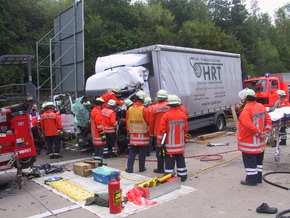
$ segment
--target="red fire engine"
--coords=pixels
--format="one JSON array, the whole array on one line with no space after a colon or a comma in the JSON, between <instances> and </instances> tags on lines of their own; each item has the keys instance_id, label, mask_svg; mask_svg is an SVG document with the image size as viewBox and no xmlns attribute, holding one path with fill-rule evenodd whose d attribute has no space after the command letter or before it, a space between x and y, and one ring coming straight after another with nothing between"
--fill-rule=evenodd
<instances>
[{"instance_id":1,"label":"red fire engine","mask_svg":"<svg viewBox=\"0 0 290 218\"><path fill-rule=\"evenodd\" d=\"M277 90L284 90L286 94L288 99L289 99L290 81L290 73L278 73L272 74L266 73L265 76L258 77L252 78L249 75L244 81L244 88L249 88L254 90L256 94L257 100L258 102L262 103L266 107L268 111L273 111L277 106L279 98L277 92Z\"/></svg>"},{"instance_id":2,"label":"red fire engine","mask_svg":"<svg viewBox=\"0 0 290 218\"><path fill-rule=\"evenodd\" d=\"M0 68L8 66L18 66L20 69L20 83L16 83L7 85L1 85L0 88L0 171L7 170L16 167L17 169L17 181L21 183L21 170L30 166L36 161L36 151L33 137L31 129L31 125L30 112L32 108L36 94L36 87L32 84L31 67L31 62L34 56L28 55L4 55L0 57ZM22 72L27 70L28 76L27 75L28 82L24 84L25 77Z\"/></svg>"}]
</instances>

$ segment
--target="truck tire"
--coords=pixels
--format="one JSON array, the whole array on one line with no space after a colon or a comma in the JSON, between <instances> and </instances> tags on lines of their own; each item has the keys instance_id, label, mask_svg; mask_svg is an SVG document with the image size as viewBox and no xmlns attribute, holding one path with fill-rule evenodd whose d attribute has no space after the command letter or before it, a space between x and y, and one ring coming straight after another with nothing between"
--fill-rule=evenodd
<instances>
[{"instance_id":1,"label":"truck tire","mask_svg":"<svg viewBox=\"0 0 290 218\"><path fill-rule=\"evenodd\" d=\"M219 115L216 120L215 124L211 126L211 130L212 132L223 131L226 124L225 117L223 115Z\"/></svg>"},{"instance_id":2,"label":"truck tire","mask_svg":"<svg viewBox=\"0 0 290 218\"><path fill-rule=\"evenodd\" d=\"M32 166L34 165L32 164L36 161L36 157L32 156L30 157L19 159L20 164L22 169L26 169ZM15 162L15 167L17 167L16 164Z\"/></svg>"}]
</instances>

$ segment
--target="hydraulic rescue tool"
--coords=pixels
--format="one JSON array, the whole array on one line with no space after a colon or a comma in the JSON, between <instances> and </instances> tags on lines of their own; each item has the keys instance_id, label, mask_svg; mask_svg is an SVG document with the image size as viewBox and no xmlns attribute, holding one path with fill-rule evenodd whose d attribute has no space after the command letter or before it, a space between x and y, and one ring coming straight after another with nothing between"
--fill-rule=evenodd
<instances>
[{"instance_id":1,"label":"hydraulic rescue tool","mask_svg":"<svg viewBox=\"0 0 290 218\"><path fill-rule=\"evenodd\" d=\"M145 181L137 185L140 187L147 188L151 188L159 185L165 182L166 182L166 180L174 176L174 174L169 174L171 173L167 174L166 174L160 177L156 177L152 179L148 180Z\"/></svg>"}]
</instances>

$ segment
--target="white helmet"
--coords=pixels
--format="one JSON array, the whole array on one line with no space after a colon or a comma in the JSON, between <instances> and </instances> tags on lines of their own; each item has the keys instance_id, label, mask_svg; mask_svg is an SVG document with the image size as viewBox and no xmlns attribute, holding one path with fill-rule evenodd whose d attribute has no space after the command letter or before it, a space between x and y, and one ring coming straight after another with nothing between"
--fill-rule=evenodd
<instances>
[{"instance_id":1,"label":"white helmet","mask_svg":"<svg viewBox=\"0 0 290 218\"><path fill-rule=\"evenodd\" d=\"M141 90L140 90L135 94L139 99L144 100L145 98L145 93Z\"/></svg>"},{"instance_id":2,"label":"white helmet","mask_svg":"<svg viewBox=\"0 0 290 218\"><path fill-rule=\"evenodd\" d=\"M103 104L101 103L105 103L104 102L103 98L99 97L98 96L95 100L95 103L99 104L99 103Z\"/></svg>"},{"instance_id":3,"label":"white helmet","mask_svg":"<svg viewBox=\"0 0 290 218\"><path fill-rule=\"evenodd\" d=\"M55 107L54 103L52 102L46 102L42 104L42 108Z\"/></svg>"},{"instance_id":4,"label":"white helmet","mask_svg":"<svg viewBox=\"0 0 290 218\"><path fill-rule=\"evenodd\" d=\"M144 100L144 101L143 105L146 106L151 104L152 103L152 99L150 97L146 97Z\"/></svg>"},{"instance_id":5,"label":"white helmet","mask_svg":"<svg viewBox=\"0 0 290 218\"><path fill-rule=\"evenodd\" d=\"M113 92L118 93L122 90L121 87L116 87L112 89Z\"/></svg>"},{"instance_id":6,"label":"white helmet","mask_svg":"<svg viewBox=\"0 0 290 218\"><path fill-rule=\"evenodd\" d=\"M277 90L277 94L280 96L286 96L286 94L284 90Z\"/></svg>"},{"instance_id":7,"label":"white helmet","mask_svg":"<svg viewBox=\"0 0 290 218\"><path fill-rule=\"evenodd\" d=\"M177 105L175 106L180 105L180 100L178 96L174 95L169 95L168 97L168 101L167 105L172 105L170 106Z\"/></svg>"},{"instance_id":8,"label":"white helmet","mask_svg":"<svg viewBox=\"0 0 290 218\"><path fill-rule=\"evenodd\" d=\"M250 89L246 89L248 90L245 90L245 95L244 95L246 99L247 96L256 97L254 90Z\"/></svg>"},{"instance_id":9,"label":"white helmet","mask_svg":"<svg viewBox=\"0 0 290 218\"><path fill-rule=\"evenodd\" d=\"M133 103L130 99L126 99L124 102L127 107L129 107L133 105Z\"/></svg>"},{"instance_id":10,"label":"white helmet","mask_svg":"<svg viewBox=\"0 0 290 218\"><path fill-rule=\"evenodd\" d=\"M114 107L116 106L116 101L112 99L110 99L107 104L107 106Z\"/></svg>"},{"instance_id":11,"label":"white helmet","mask_svg":"<svg viewBox=\"0 0 290 218\"><path fill-rule=\"evenodd\" d=\"M168 98L168 94L167 93L164 89L160 89L157 93L156 96L158 100L161 99L159 100L164 100Z\"/></svg>"}]
</instances>

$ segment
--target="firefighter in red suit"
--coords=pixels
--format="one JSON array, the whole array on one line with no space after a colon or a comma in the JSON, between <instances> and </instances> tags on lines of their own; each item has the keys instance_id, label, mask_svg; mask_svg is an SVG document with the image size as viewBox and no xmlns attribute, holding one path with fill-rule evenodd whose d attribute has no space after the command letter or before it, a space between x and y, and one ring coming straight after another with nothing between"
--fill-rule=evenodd
<instances>
[{"instance_id":1,"label":"firefighter in red suit","mask_svg":"<svg viewBox=\"0 0 290 218\"><path fill-rule=\"evenodd\" d=\"M267 111L264 106L256 101L255 91L248 89L245 92L246 105L244 107L239 117L238 122L238 134L237 138L238 142L238 149L242 152L242 156L245 169L247 174L245 180L240 181L242 185L256 186L258 183L262 183L262 176L264 153L266 145L265 139L270 131L271 131L272 123L271 119Z\"/></svg>"},{"instance_id":2,"label":"firefighter in red suit","mask_svg":"<svg viewBox=\"0 0 290 218\"><path fill-rule=\"evenodd\" d=\"M152 109L152 99L150 97L146 97L144 100L143 104L145 108L145 111L146 109L149 113L151 117ZM149 141L149 145L147 151L147 156L150 156L150 152L154 151L153 150L153 137L150 137ZM150 118L149 119L150 121Z\"/></svg>"},{"instance_id":3,"label":"firefighter in red suit","mask_svg":"<svg viewBox=\"0 0 290 218\"><path fill-rule=\"evenodd\" d=\"M187 178L187 172L184 155L186 136L188 130L188 126L187 117L185 113L179 109L180 104L179 97L172 95L168 97L168 101L167 105L171 107L162 117L160 121L160 125L158 129L157 142L158 147L162 148L162 138L166 136L164 145L165 147L165 173L169 173L174 174L175 162L177 170L177 176L180 177L183 183Z\"/></svg>"},{"instance_id":4,"label":"firefighter in red suit","mask_svg":"<svg viewBox=\"0 0 290 218\"><path fill-rule=\"evenodd\" d=\"M280 100L279 101L278 108L287 107L289 107L290 105L290 104L287 98L286 94L284 90L278 90L277 93L278 95ZM287 138L286 133L286 131L287 127L283 126L279 129L279 135L281 139L279 143L279 145L286 145ZM274 146L274 148L276 144L275 142Z\"/></svg>"},{"instance_id":5,"label":"firefighter in red suit","mask_svg":"<svg viewBox=\"0 0 290 218\"><path fill-rule=\"evenodd\" d=\"M104 101L104 106L108 103L110 99L115 100L117 105L122 105L123 103L123 101L119 99L116 95L117 94L121 91L121 88L120 87L116 87L114 88L101 96L101 97Z\"/></svg>"},{"instance_id":6,"label":"firefighter in red suit","mask_svg":"<svg viewBox=\"0 0 290 218\"><path fill-rule=\"evenodd\" d=\"M117 138L116 131L117 126L116 115L114 109L116 106L116 101L111 99L112 100L109 100L105 108L102 109L103 121L104 127L104 131L106 135L106 144L103 149L103 158L107 158L111 156L117 157L116 136Z\"/></svg>"},{"instance_id":7,"label":"firefighter in red suit","mask_svg":"<svg viewBox=\"0 0 290 218\"><path fill-rule=\"evenodd\" d=\"M126 124L128 132L130 139L130 149L127 163L127 167L126 172L133 173L133 168L136 155L139 151L139 172L143 172L146 170L145 165L146 156L147 148L149 145L149 134L148 130L149 114L147 110L144 110L143 102L145 98L145 94L143 91L139 91L135 94L134 105L129 108L126 112Z\"/></svg>"},{"instance_id":8,"label":"firefighter in red suit","mask_svg":"<svg viewBox=\"0 0 290 218\"><path fill-rule=\"evenodd\" d=\"M92 102L94 106L91 111L90 116L90 124L91 130L92 142L94 146L94 160L96 160L101 166L103 163L103 146L106 145L106 136L104 132L103 121L103 117L102 113L101 108L105 101L101 98L97 98Z\"/></svg>"},{"instance_id":9,"label":"firefighter in red suit","mask_svg":"<svg viewBox=\"0 0 290 218\"><path fill-rule=\"evenodd\" d=\"M156 140L157 135L158 133L158 129L162 115L169 109L169 106L167 106L167 101L168 95L166 91L162 89L161 89L157 92L156 96L158 101L157 104L156 104L152 106L152 110L150 118L150 122L149 127L150 135L153 136L154 145L157 145ZM156 148L157 168L153 170L155 173L159 173L163 174L164 172L164 156L160 155L161 149L160 147L156 146Z\"/></svg>"},{"instance_id":10,"label":"firefighter in red suit","mask_svg":"<svg viewBox=\"0 0 290 218\"><path fill-rule=\"evenodd\" d=\"M61 158L60 151L61 142L58 130L63 131L63 127L60 122L53 110L55 106L54 106L53 102L47 102L42 105L44 111L41 115L41 126L43 130L44 135L47 146L47 153L51 159ZM54 144L55 146L52 145Z\"/></svg>"}]
</instances>

